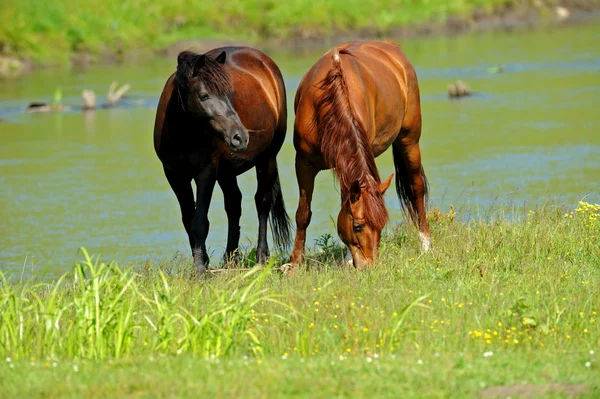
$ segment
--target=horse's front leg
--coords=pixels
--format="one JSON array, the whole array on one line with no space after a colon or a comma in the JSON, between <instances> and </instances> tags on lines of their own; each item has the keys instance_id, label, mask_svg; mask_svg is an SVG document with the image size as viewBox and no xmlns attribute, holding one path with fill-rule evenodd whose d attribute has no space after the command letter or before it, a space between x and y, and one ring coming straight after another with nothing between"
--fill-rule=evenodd
<instances>
[{"instance_id":1,"label":"horse's front leg","mask_svg":"<svg viewBox=\"0 0 600 399\"><path fill-rule=\"evenodd\" d=\"M296 216L296 228L297 228L293 251L291 257L290 262L297 265L304 261L306 233L307 228L310 222L312 214L311 207L312 197L314 189L314 181L319 170L316 168L307 160L299 154L297 154L295 163L296 175L299 188L299 201Z\"/></svg>"},{"instance_id":2,"label":"horse's front leg","mask_svg":"<svg viewBox=\"0 0 600 399\"><path fill-rule=\"evenodd\" d=\"M210 166L203 169L194 179L197 186L196 210L192 222L192 234L194 238L194 268L201 273L205 273L209 263L209 259L206 248L206 240L209 230L209 226L208 213L217 175L215 167Z\"/></svg>"},{"instance_id":3,"label":"horse's front leg","mask_svg":"<svg viewBox=\"0 0 600 399\"><path fill-rule=\"evenodd\" d=\"M194 241L191 229L193 219L195 211L195 207L192 187L191 184L191 177L182 175L168 169L164 167L164 172L167 179L178 200L180 206L183 224L189 239L191 251L193 255L194 247Z\"/></svg>"},{"instance_id":4,"label":"horse's front leg","mask_svg":"<svg viewBox=\"0 0 600 399\"><path fill-rule=\"evenodd\" d=\"M234 174L224 173L219 175L218 181L223 193L224 201L224 205L228 220L228 230L227 245L224 257L225 263L233 262L236 263L239 258L238 250L240 235L240 221L242 210L242 195L237 182L237 178Z\"/></svg>"}]
</instances>

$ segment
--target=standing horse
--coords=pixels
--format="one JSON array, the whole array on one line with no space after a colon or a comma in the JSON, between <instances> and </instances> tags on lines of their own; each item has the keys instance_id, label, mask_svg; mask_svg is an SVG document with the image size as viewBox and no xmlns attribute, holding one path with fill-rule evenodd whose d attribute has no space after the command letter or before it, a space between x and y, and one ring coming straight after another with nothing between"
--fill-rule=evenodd
<instances>
[{"instance_id":1,"label":"standing horse","mask_svg":"<svg viewBox=\"0 0 600 399\"><path fill-rule=\"evenodd\" d=\"M208 213L214 186L217 181L223 192L228 224L228 235L225 255L226 261L236 256L239 243L242 194L237 183L237 176L255 166L258 184L255 199L259 224L257 250L257 260L264 263L269 255L266 232L269 215L275 243L280 246L289 242L291 229L280 186L276 157L284 141L287 125L286 91L281 73L274 61L258 50L246 47L222 47L200 55L186 50L178 55L176 72L169 77L161 95L157 110L154 131L154 148L163 165L165 175L180 204L183 224L188 235L196 269L204 273L209 262L205 244L209 229ZM191 180L196 182L197 196L194 202Z\"/></svg>"},{"instance_id":2,"label":"standing horse","mask_svg":"<svg viewBox=\"0 0 600 399\"><path fill-rule=\"evenodd\" d=\"M384 42L358 41L339 45L321 57L302 79L296 94L294 107L296 115L294 128L295 164L300 195L296 218L297 230L291 262L297 264L303 261L307 228L311 218L311 203L316 175L321 170L334 168L340 183L341 195L341 209L338 216L338 234L349 249L355 266L360 269L371 266L378 255L381 232L388 219L388 215L383 196L391 182L393 174L382 183L374 160L392 144L396 176L396 189L402 207L413 220L417 220L423 249L428 250L430 246L430 233L426 218L427 181L422 165L419 144L421 125L420 95L416 73L412 65L396 44Z\"/></svg>"}]
</instances>

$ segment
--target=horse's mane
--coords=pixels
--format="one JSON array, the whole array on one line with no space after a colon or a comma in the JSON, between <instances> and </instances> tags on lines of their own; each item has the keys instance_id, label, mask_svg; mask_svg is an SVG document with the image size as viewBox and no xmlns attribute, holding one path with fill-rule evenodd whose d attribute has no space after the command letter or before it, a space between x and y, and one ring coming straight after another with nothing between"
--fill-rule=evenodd
<instances>
[{"instance_id":1,"label":"horse's mane","mask_svg":"<svg viewBox=\"0 0 600 399\"><path fill-rule=\"evenodd\" d=\"M339 54L353 55L346 49L335 49L332 55L332 65L324 79L318 84L318 88L323 91L315 103L316 122L321 138L321 152L327 166L335 169L340 185L342 196L342 206L349 206L351 199L351 186L354 181L359 181L369 195L364 197L365 222L379 229L383 228L388 218L388 213L382 195L379 191L380 178L376 165L374 155L368 141L368 136L364 127L355 113L349 100L349 89L344 78Z\"/></svg>"},{"instance_id":2,"label":"horse's mane","mask_svg":"<svg viewBox=\"0 0 600 399\"><path fill-rule=\"evenodd\" d=\"M204 54L198 54L191 51L183 51L178 56L178 64L175 76L175 83L181 100L188 95L190 88L190 80L193 76L202 82L210 92L217 94L227 94L231 93L233 89L229 75L223 64L211 57ZM204 59L204 64L196 70L195 66L202 56Z\"/></svg>"}]
</instances>

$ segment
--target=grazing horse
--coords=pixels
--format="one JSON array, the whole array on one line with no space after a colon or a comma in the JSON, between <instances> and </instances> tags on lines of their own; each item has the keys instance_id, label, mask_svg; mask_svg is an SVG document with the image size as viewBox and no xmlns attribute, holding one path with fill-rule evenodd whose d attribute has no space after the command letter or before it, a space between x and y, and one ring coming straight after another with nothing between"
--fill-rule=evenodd
<instances>
[{"instance_id":1,"label":"grazing horse","mask_svg":"<svg viewBox=\"0 0 600 399\"><path fill-rule=\"evenodd\" d=\"M430 233L426 218L427 181L422 165L419 144L421 125L420 94L415 70L398 46L392 43L371 41L358 41L342 44L332 49L317 61L300 82L295 99L294 145L296 150L295 166L300 195L296 216L297 230L291 262L297 264L303 261L307 228L312 215L311 206L315 178L318 172L325 169L335 169L340 185L341 205L337 223L339 236L348 247L356 268L361 269L371 266L377 258L381 232L389 217L382 197L392 181L393 174L382 183L374 159L392 145L396 175L396 189L402 208L418 224L423 250L430 248Z\"/></svg>"},{"instance_id":2,"label":"grazing horse","mask_svg":"<svg viewBox=\"0 0 600 399\"><path fill-rule=\"evenodd\" d=\"M266 233L268 216L276 245L283 246L290 240L291 229L281 190L276 158L285 138L287 126L286 92L281 72L273 60L258 50L246 47L222 47L200 55L186 50L178 55L176 72L169 77L159 100L154 129L154 148L163 166L165 175L180 204L183 225L188 235L196 270L204 273L209 262L205 244L209 229L208 213L214 186L217 181L223 192L228 224L228 232L225 259L230 260L237 256L240 234L241 201L242 195L237 183L237 176L255 166L257 179L255 199L259 222L256 261L265 262L269 255ZM194 201L191 180L196 182L197 194Z\"/></svg>"}]
</instances>

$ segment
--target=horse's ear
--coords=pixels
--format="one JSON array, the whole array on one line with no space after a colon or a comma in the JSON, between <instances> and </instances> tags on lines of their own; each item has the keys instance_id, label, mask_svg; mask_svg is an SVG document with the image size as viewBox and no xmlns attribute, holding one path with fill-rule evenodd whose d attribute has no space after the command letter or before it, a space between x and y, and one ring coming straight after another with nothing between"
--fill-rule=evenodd
<instances>
[{"instance_id":1,"label":"horse's ear","mask_svg":"<svg viewBox=\"0 0 600 399\"><path fill-rule=\"evenodd\" d=\"M224 64L226 59L226 53L227 52L223 51L216 57L216 61L222 64Z\"/></svg>"},{"instance_id":2,"label":"horse's ear","mask_svg":"<svg viewBox=\"0 0 600 399\"><path fill-rule=\"evenodd\" d=\"M193 75L197 75L199 70L200 69L205 65L206 61L206 56L207 55L203 54L199 56L194 65L193 70Z\"/></svg>"},{"instance_id":3,"label":"horse's ear","mask_svg":"<svg viewBox=\"0 0 600 399\"><path fill-rule=\"evenodd\" d=\"M393 172L384 182L380 183L378 188L380 193L383 195L389 187L394 176Z\"/></svg>"},{"instance_id":4,"label":"horse's ear","mask_svg":"<svg viewBox=\"0 0 600 399\"><path fill-rule=\"evenodd\" d=\"M355 180L352 184L350 188L350 198L352 203L356 202L360 199L362 190L361 186L359 181Z\"/></svg>"},{"instance_id":5,"label":"horse's ear","mask_svg":"<svg viewBox=\"0 0 600 399\"><path fill-rule=\"evenodd\" d=\"M180 52L177 58L177 63L178 67L182 66L182 64L186 62L185 60L186 52Z\"/></svg>"},{"instance_id":6,"label":"horse's ear","mask_svg":"<svg viewBox=\"0 0 600 399\"><path fill-rule=\"evenodd\" d=\"M186 50L179 53L177 58L177 62L178 68L180 67L187 66L191 65L191 59L192 61L195 55L193 52L189 51Z\"/></svg>"}]
</instances>

